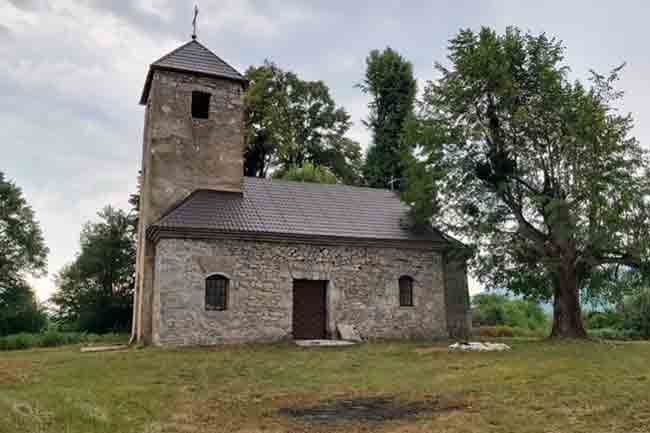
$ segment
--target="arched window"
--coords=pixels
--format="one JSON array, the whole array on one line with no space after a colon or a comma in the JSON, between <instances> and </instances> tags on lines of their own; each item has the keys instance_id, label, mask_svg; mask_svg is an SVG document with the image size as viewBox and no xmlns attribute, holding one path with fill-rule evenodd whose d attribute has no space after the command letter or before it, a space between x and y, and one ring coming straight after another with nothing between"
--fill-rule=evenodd
<instances>
[{"instance_id":1,"label":"arched window","mask_svg":"<svg viewBox=\"0 0 650 433\"><path fill-rule=\"evenodd\" d=\"M399 278L399 300L400 306L413 306L413 279L409 276L404 275Z\"/></svg>"},{"instance_id":2,"label":"arched window","mask_svg":"<svg viewBox=\"0 0 650 433\"><path fill-rule=\"evenodd\" d=\"M206 310L226 310L228 306L228 301L229 279L221 275L212 275L206 279L205 302L205 306Z\"/></svg>"}]
</instances>

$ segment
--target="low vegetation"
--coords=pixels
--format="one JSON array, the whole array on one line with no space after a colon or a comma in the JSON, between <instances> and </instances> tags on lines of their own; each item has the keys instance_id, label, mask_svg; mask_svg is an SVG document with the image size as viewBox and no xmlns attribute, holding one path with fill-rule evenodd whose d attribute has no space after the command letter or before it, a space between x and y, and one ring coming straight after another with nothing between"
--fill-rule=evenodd
<instances>
[{"instance_id":1,"label":"low vegetation","mask_svg":"<svg viewBox=\"0 0 650 433\"><path fill-rule=\"evenodd\" d=\"M634 291L630 294L622 298L615 306L603 311L592 311L586 314L584 319L585 325L591 337L611 339L650 339L650 289L646 288L641 288Z\"/></svg>"},{"instance_id":2,"label":"low vegetation","mask_svg":"<svg viewBox=\"0 0 650 433\"><path fill-rule=\"evenodd\" d=\"M416 342L377 343L341 348L302 349L289 344L224 346L213 348L171 349L135 349L123 352L80 353L78 348L43 349L0 353L0 432L130 433L157 432L273 432L452 432L646 432L650 421L650 365L650 344L639 342L620 343L528 341L510 339L513 351L501 353L448 353L446 343ZM360 407L361 412L346 412L325 420L319 418L333 411L345 410Z\"/></svg>"},{"instance_id":3,"label":"low vegetation","mask_svg":"<svg viewBox=\"0 0 650 433\"><path fill-rule=\"evenodd\" d=\"M537 330L549 328L549 319L538 302L521 299L513 299L501 294L491 293L482 293L472 297L472 316L474 323L480 326L507 326L513 328L519 328L531 330Z\"/></svg>"},{"instance_id":4,"label":"low vegetation","mask_svg":"<svg viewBox=\"0 0 650 433\"><path fill-rule=\"evenodd\" d=\"M19 350L26 349L55 347L68 345L89 344L103 344L126 343L129 338L127 334L107 333L109 334L99 334L79 332L61 332L52 330L39 333L21 333L0 337L0 351Z\"/></svg>"},{"instance_id":5,"label":"low vegetation","mask_svg":"<svg viewBox=\"0 0 650 433\"><path fill-rule=\"evenodd\" d=\"M495 293L482 293L472 297L472 317L474 324L474 335L491 338L500 337L530 337L541 338L548 335L550 328L550 319L538 303L530 300L520 299L514 299L504 295Z\"/></svg>"},{"instance_id":6,"label":"low vegetation","mask_svg":"<svg viewBox=\"0 0 650 433\"><path fill-rule=\"evenodd\" d=\"M474 327L474 335L482 337L542 337L547 336L550 330L550 318L538 302L522 299L512 298L505 295L494 293L482 293L472 297L472 315ZM602 310L592 310L584 313L583 322L590 338L627 340L650 338L650 289L636 289L633 293L623 298L617 306Z\"/></svg>"}]
</instances>

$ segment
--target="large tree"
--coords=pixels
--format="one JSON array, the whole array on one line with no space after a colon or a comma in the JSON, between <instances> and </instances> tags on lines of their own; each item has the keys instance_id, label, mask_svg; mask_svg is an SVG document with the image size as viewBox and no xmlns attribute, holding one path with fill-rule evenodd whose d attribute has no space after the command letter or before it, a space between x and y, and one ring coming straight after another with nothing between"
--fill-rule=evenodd
<instances>
[{"instance_id":1,"label":"large tree","mask_svg":"<svg viewBox=\"0 0 650 433\"><path fill-rule=\"evenodd\" d=\"M479 33L464 29L450 41L449 66L435 65L440 78L427 84L418 118L409 129L409 140L422 146L424 160L412 162L425 174L435 181L435 194L409 193L416 201L417 218L421 224L432 216L434 221L476 246L478 275L489 285L507 288L530 296L554 298L553 337L582 337L586 335L581 318L580 289L605 268L617 263L643 269L648 252L649 194L648 155L630 134L633 124L630 116L621 114L614 108L622 93L613 88L621 68L606 76L593 73L590 86L570 81L562 43L545 35L525 34L515 28L508 28L502 36L485 27Z\"/></svg>"},{"instance_id":2,"label":"large tree","mask_svg":"<svg viewBox=\"0 0 650 433\"><path fill-rule=\"evenodd\" d=\"M21 280L27 274L39 275L45 272L47 255L49 251L45 245L41 229L34 216L34 212L23 197L22 192L13 182L4 179L4 175L0 170L0 286L13 284L17 280Z\"/></svg>"},{"instance_id":3,"label":"large tree","mask_svg":"<svg viewBox=\"0 0 650 433\"><path fill-rule=\"evenodd\" d=\"M411 151L400 139L405 122L412 114L417 88L417 84L413 74L412 64L398 53L389 47L382 51L376 50L371 51L366 60L367 67L364 80L359 87L370 96L368 126L372 134L372 143L369 148L363 168L363 173L365 180L369 186L382 188L397 188L405 176L405 166L402 160L402 155Z\"/></svg>"},{"instance_id":4,"label":"large tree","mask_svg":"<svg viewBox=\"0 0 650 433\"><path fill-rule=\"evenodd\" d=\"M251 81L244 97L247 123L246 132L245 175L250 176L266 177L270 168L288 169L306 162L327 167L345 183L354 183L358 180L361 155L360 145L345 136L351 125L350 116L343 108L337 107L329 92L328 87L321 81L306 81L299 78L295 73L283 70L267 60L262 66L249 68L246 72L246 77Z\"/></svg>"},{"instance_id":5,"label":"large tree","mask_svg":"<svg viewBox=\"0 0 650 433\"><path fill-rule=\"evenodd\" d=\"M45 272L48 250L45 245L41 229L35 218L33 211L24 198L21 190L12 182L5 179L4 174L0 171L0 335L10 333L26 331L36 331L44 324L44 312L37 302L34 293L25 280L26 275L40 276Z\"/></svg>"},{"instance_id":6,"label":"large tree","mask_svg":"<svg viewBox=\"0 0 650 433\"><path fill-rule=\"evenodd\" d=\"M123 331L129 329L134 288L135 240L135 215L108 206L98 213L100 218L99 222L85 224L81 234L81 250L75 261L65 266L56 277L57 290L50 300L57 306L58 319L67 326L85 331L104 332L115 330Z\"/></svg>"}]
</instances>

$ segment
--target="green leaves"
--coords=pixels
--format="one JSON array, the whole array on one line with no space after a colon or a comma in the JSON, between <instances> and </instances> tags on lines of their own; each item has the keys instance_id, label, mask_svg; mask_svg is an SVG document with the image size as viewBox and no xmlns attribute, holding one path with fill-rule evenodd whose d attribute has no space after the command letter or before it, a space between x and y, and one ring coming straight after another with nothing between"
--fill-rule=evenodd
<instances>
[{"instance_id":1,"label":"green leaves","mask_svg":"<svg viewBox=\"0 0 650 433\"><path fill-rule=\"evenodd\" d=\"M372 50L366 60L367 67L364 81L359 86L363 91L371 96L369 107L370 112L367 124L372 133L373 142L369 149L363 169L364 178L369 186L384 188L394 188L404 181L406 166L401 157L406 152L410 153L410 148L400 139L405 124L412 115L417 86L413 73L411 63L404 59L400 54L389 47L382 51Z\"/></svg>"},{"instance_id":2,"label":"green leaves","mask_svg":"<svg viewBox=\"0 0 650 433\"><path fill-rule=\"evenodd\" d=\"M45 271L47 255L49 251L45 245L40 225L35 219L34 212L23 197L22 192L13 182L5 180L4 174L0 171L0 287L21 280L26 273L39 274Z\"/></svg>"},{"instance_id":3,"label":"green leaves","mask_svg":"<svg viewBox=\"0 0 650 433\"><path fill-rule=\"evenodd\" d=\"M273 177L279 179L295 181L306 182L330 184L335 184L339 182L337 178L328 168L321 166L316 166L306 161L302 166L295 166L291 167L287 170L281 170L274 172Z\"/></svg>"},{"instance_id":4,"label":"green leaves","mask_svg":"<svg viewBox=\"0 0 650 433\"><path fill-rule=\"evenodd\" d=\"M56 277L57 291L50 299L58 308L58 318L61 323L78 330L94 332L103 332L127 329L130 322L132 300L135 284L135 256L136 252L135 241L135 215L107 206L98 215L101 221L94 223L86 223L82 230L80 242L81 250L75 261L65 266Z\"/></svg>"},{"instance_id":5,"label":"green leaves","mask_svg":"<svg viewBox=\"0 0 650 433\"><path fill-rule=\"evenodd\" d=\"M5 180L4 174L0 171L0 335L5 335L10 333L39 331L44 325L46 318L45 312L38 304L34 293L25 280L26 274L39 275L45 272L47 255L49 251L45 244L40 226L36 220L33 211L24 198L20 189L12 182Z\"/></svg>"},{"instance_id":6,"label":"green leaves","mask_svg":"<svg viewBox=\"0 0 650 433\"><path fill-rule=\"evenodd\" d=\"M276 168L287 170L295 165L300 166L306 162L327 167L345 183L358 183L361 152L359 144L345 137L351 125L349 116L343 108L337 107L330 95L328 87L321 81L304 81L292 72L282 70L274 64L268 61L260 67L250 67L245 74L251 84L244 97L247 116L247 150L245 156L245 175L265 177L269 169Z\"/></svg>"},{"instance_id":7,"label":"green leaves","mask_svg":"<svg viewBox=\"0 0 650 433\"><path fill-rule=\"evenodd\" d=\"M47 319L47 315L45 309L39 304L33 291L25 281L18 281L0 290L0 336L2 336L24 332L38 332L45 326Z\"/></svg>"},{"instance_id":8,"label":"green leaves","mask_svg":"<svg viewBox=\"0 0 650 433\"><path fill-rule=\"evenodd\" d=\"M544 34L534 35L509 27L503 35L485 27L478 32L463 30L450 42L448 67L437 64L438 79L427 84L413 122L408 125L404 139L420 150L421 172L437 173L434 189L413 183L407 200L414 200L415 214L427 217L423 209L436 209L432 217L436 223L462 239L478 246L475 268L485 283L544 297L549 296L558 283L557 275L568 266L583 284L600 267L613 262L639 267L648 255L649 235L642 228L650 224L648 202L650 191L647 177L649 162L647 153L630 134L633 119L617 112L613 106L623 93L614 88L622 66L605 75L593 74L590 87L568 80L568 67L564 62L564 47L559 41Z\"/></svg>"}]
</instances>

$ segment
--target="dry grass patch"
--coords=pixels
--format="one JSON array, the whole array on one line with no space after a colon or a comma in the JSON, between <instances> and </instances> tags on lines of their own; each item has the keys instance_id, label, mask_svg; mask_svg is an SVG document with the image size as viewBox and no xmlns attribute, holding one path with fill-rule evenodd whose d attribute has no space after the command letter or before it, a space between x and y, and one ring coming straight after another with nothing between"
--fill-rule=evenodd
<instances>
[{"instance_id":1,"label":"dry grass patch","mask_svg":"<svg viewBox=\"0 0 650 433\"><path fill-rule=\"evenodd\" d=\"M32 367L32 362L23 360L4 360L0 359L0 386L18 383L25 383L29 380Z\"/></svg>"}]
</instances>

